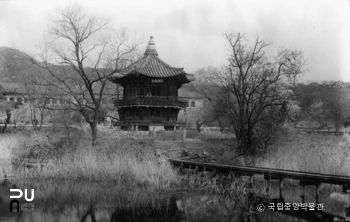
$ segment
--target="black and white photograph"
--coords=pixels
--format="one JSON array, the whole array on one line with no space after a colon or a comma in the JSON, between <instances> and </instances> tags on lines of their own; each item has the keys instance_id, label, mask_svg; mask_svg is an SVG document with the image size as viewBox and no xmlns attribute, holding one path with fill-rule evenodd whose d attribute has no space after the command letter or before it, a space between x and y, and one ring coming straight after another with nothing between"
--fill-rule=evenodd
<instances>
[{"instance_id":1,"label":"black and white photograph","mask_svg":"<svg viewBox=\"0 0 350 222\"><path fill-rule=\"evenodd\" d=\"M319 222L350 221L350 0L127 0L0 0L0 222L273 222Z\"/></svg>"}]
</instances>

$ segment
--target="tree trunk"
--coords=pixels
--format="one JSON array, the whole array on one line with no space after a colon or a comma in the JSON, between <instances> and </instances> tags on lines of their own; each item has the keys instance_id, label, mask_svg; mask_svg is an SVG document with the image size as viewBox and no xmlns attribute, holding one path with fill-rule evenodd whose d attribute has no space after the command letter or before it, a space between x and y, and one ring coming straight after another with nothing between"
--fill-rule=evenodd
<instances>
[{"instance_id":1,"label":"tree trunk","mask_svg":"<svg viewBox=\"0 0 350 222\"><path fill-rule=\"evenodd\" d=\"M70 128L68 123L67 122L66 117L65 119L65 114L63 114L63 120L64 128L65 126L67 133L67 137L69 141L70 139ZM52 118L52 122L54 123L53 119L55 118Z\"/></svg>"},{"instance_id":2,"label":"tree trunk","mask_svg":"<svg viewBox=\"0 0 350 222\"><path fill-rule=\"evenodd\" d=\"M95 209L92 205L90 208L91 216L91 220L92 222L96 222Z\"/></svg>"},{"instance_id":3,"label":"tree trunk","mask_svg":"<svg viewBox=\"0 0 350 222\"><path fill-rule=\"evenodd\" d=\"M200 122L198 119L196 122L196 127L199 134L201 131L201 126L207 121Z\"/></svg>"},{"instance_id":4,"label":"tree trunk","mask_svg":"<svg viewBox=\"0 0 350 222\"><path fill-rule=\"evenodd\" d=\"M240 130L236 131L236 137L237 145L239 152L240 155L247 154L245 153L250 152L253 147L252 132L250 132L250 130L241 128Z\"/></svg>"},{"instance_id":5,"label":"tree trunk","mask_svg":"<svg viewBox=\"0 0 350 222\"><path fill-rule=\"evenodd\" d=\"M32 107L31 105L31 122L34 129L35 130L37 130L37 123L36 114L35 107Z\"/></svg>"},{"instance_id":6,"label":"tree trunk","mask_svg":"<svg viewBox=\"0 0 350 222\"><path fill-rule=\"evenodd\" d=\"M90 126L91 130L92 140L92 145L94 146L96 143L98 130L97 129L97 121L93 121Z\"/></svg>"},{"instance_id":7,"label":"tree trunk","mask_svg":"<svg viewBox=\"0 0 350 222\"><path fill-rule=\"evenodd\" d=\"M236 134L237 147L239 151L239 155L242 155L243 154L244 144L243 138L241 138L241 135L238 135Z\"/></svg>"},{"instance_id":8,"label":"tree trunk","mask_svg":"<svg viewBox=\"0 0 350 222\"><path fill-rule=\"evenodd\" d=\"M10 122L11 114L12 113L6 110L6 114L7 118L6 117L5 125L2 129L1 133L4 134L7 127L7 124L11 123Z\"/></svg>"},{"instance_id":9,"label":"tree trunk","mask_svg":"<svg viewBox=\"0 0 350 222\"><path fill-rule=\"evenodd\" d=\"M3 128L2 129L1 133L4 134L7 127L7 122L5 122L5 124Z\"/></svg>"},{"instance_id":10,"label":"tree trunk","mask_svg":"<svg viewBox=\"0 0 350 222\"><path fill-rule=\"evenodd\" d=\"M185 143L186 143L186 127L183 128L182 137L182 142Z\"/></svg>"},{"instance_id":11,"label":"tree trunk","mask_svg":"<svg viewBox=\"0 0 350 222\"><path fill-rule=\"evenodd\" d=\"M42 110L42 112L40 114L40 121L39 130L43 129L42 128L43 123L44 119L44 110Z\"/></svg>"},{"instance_id":12,"label":"tree trunk","mask_svg":"<svg viewBox=\"0 0 350 222\"><path fill-rule=\"evenodd\" d=\"M197 124L196 127L198 133L202 132L201 131L201 126Z\"/></svg>"}]
</instances>

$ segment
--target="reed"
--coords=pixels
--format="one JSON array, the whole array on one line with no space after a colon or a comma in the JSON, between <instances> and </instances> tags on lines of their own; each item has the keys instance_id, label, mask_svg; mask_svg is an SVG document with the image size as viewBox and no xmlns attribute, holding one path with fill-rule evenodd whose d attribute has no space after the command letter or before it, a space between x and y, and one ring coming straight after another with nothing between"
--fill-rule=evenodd
<instances>
[{"instance_id":1,"label":"reed","mask_svg":"<svg viewBox=\"0 0 350 222\"><path fill-rule=\"evenodd\" d=\"M0 136L0 159L9 159L11 156L11 152L14 148L19 146L21 142L21 141L25 139L25 136L21 134L5 134Z\"/></svg>"},{"instance_id":2,"label":"reed","mask_svg":"<svg viewBox=\"0 0 350 222\"><path fill-rule=\"evenodd\" d=\"M301 171L339 175L350 176L350 136L348 135L341 136L329 135L325 135L317 133L313 133L309 134L290 129L280 133L280 134L275 142L269 149L265 155L258 160L256 166Z\"/></svg>"},{"instance_id":3,"label":"reed","mask_svg":"<svg viewBox=\"0 0 350 222\"><path fill-rule=\"evenodd\" d=\"M13 158L19 161L27 157L39 156L44 165L40 167L29 170L22 170L23 176L31 178L49 179L52 178L70 180L107 181L113 181L119 184L146 186L156 189L166 189L172 184L177 182L177 174L164 157L156 155L153 139L147 136L140 136L130 133L117 132L111 133L109 130L109 134L102 131L96 145L92 146L88 138L80 138L79 142L75 143L60 140L49 139L51 135L42 133L26 138L26 143L19 146L12 150Z\"/></svg>"}]
</instances>

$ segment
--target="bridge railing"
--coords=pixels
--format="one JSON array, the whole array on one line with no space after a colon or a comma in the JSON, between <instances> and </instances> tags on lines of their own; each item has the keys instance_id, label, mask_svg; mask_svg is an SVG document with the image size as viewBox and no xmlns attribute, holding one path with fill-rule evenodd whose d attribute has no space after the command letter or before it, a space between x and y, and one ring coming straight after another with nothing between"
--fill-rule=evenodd
<instances>
[{"instance_id":1,"label":"bridge railing","mask_svg":"<svg viewBox=\"0 0 350 222\"><path fill-rule=\"evenodd\" d=\"M277 179L281 180L285 178L294 179L311 184L315 184L326 183L330 184L343 185L343 191L350 188L350 176L345 176L335 175L315 173L299 171L277 169L258 167L245 166L231 165L227 165L212 163L196 162L183 160L173 159L169 159L170 163L175 167L180 167L196 169L198 171L214 171L217 173L229 174L231 172L249 176L256 175L264 175L264 178Z\"/></svg>"}]
</instances>

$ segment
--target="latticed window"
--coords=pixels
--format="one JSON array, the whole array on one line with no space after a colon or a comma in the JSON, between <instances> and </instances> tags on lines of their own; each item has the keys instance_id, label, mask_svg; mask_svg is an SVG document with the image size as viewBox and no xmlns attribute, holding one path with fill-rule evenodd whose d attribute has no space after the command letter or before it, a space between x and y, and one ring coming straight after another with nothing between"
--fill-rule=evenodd
<instances>
[{"instance_id":1,"label":"latticed window","mask_svg":"<svg viewBox=\"0 0 350 222\"><path fill-rule=\"evenodd\" d=\"M160 90L161 91L160 87L152 87L151 89L151 93L152 95L150 96L161 96Z\"/></svg>"},{"instance_id":2,"label":"latticed window","mask_svg":"<svg viewBox=\"0 0 350 222\"><path fill-rule=\"evenodd\" d=\"M132 88L131 95L134 96L138 96L138 88Z\"/></svg>"},{"instance_id":3,"label":"latticed window","mask_svg":"<svg viewBox=\"0 0 350 222\"><path fill-rule=\"evenodd\" d=\"M169 92L170 96L177 96L177 88L175 86L171 86L169 89Z\"/></svg>"}]
</instances>

